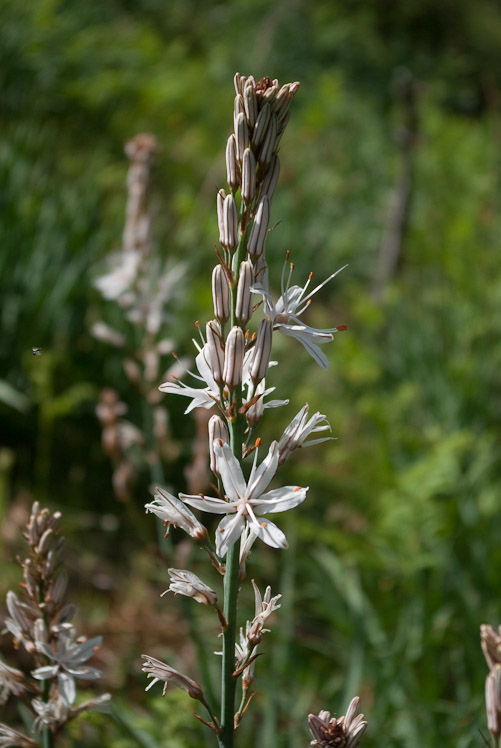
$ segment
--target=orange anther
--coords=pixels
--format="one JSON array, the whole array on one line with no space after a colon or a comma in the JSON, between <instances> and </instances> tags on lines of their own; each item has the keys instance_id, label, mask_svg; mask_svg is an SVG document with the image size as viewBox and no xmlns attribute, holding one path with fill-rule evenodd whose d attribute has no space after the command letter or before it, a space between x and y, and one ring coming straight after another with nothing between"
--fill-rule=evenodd
<instances>
[{"instance_id":1,"label":"orange anther","mask_svg":"<svg viewBox=\"0 0 501 748\"><path fill-rule=\"evenodd\" d=\"M343 331L347 330L347 326L343 325L341 325L337 327L338 332L339 331Z\"/></svg>"},{"instance_id":2,"label":"orange anther","mask_svg":"<svg viewBox=\"0 0 501 748\"><path fill-rule=\"evenodd\" d=\"M298 486L294 489L294 492L298 492L298 491L302 490L302 487Z\"/></svg>"},{"instance_id":3,"label":"orange anther","mask_svg":"<svg viewBox=\"0 0 501 748\"><path fill-rule=\"evenodd\" d=\"M257 437L259 438L256 438L255 444L255 448L259 447L259 446L261 442L261 437Z\"/></svg>"},{"instance_id":4,"label":"orange anther","mask_svg":"<svg viewBox=\"0 0 501 748\"><path fill-rule=\"evenodd\" d=\"M266 522L262 522L261 525L263 528L267 526L267 523Z\"/></svg>"},{"instance_id":5,"label":"orange anther","mask_svg":"<svg viewBox=\"0 0 501 748\"><path fill-rule=\"evenodd\" d=\"M313 272L310 272L308 280L311 281L313 276Z\"/></svg>"}]
</instances>

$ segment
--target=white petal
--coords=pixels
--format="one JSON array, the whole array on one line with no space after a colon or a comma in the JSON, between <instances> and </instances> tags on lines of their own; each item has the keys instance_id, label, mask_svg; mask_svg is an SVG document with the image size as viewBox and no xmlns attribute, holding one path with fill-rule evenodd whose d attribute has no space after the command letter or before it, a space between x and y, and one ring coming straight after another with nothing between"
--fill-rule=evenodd
<instances>
[{"instance_id":1,"label":"white petal","mask_svg":"<svg viewBox=\"0 0 501 748\"><path fill-rule=\"evenodd\" d=\"M67 707L71 707L76 697L76 688L74 678L69 674L61 671L58 676L58 683L59 693L63 701Z\"/></svg>"},{"instance_id":2,"label":"white petal","mask_svg":"<svg viewBox=\"0 0 501 748\"><path fill-rule=\"evenodd\" d=\"M270 491L262 495L257 502L253 502L252 506L256 513L265 514L282 512L294 508L304 501L306 497L307 488L291 486L287 486Z\"/></svg>"},{"instance_id":3,"label":"white petal","mask_svg":"<svg viewBox=\"0 0 501 748\"><path fill-rule=\"evenodd\" d=\"M34 678L40 680L47 680L53 677L57 674L58 668L57 664L52 666L45 666L38 668L31 673Z\"/></svg>"},{"instance_id":4,"label":"white petal","mask_svg":"<svg viewBox=\"0 0 501 748\"><path fill-rule=\"evenodd\" d=\"M278 442L274 441L270 446L268 454L256 470L254 465L250 476L247 491L247 496L249 501L253 501L254 496L257 500L269 484L274 476L278 466L278 454L279 456Z\"/></svg>"},{"instance_id":5,"label":"white petal","mask_svg":"<svg viewBox=\"0 0 501 748\"><path fill-rule=\"evenodd\" d=\"M267 519L266 520L260 517L257 517L257 524L253 522L252 526L257 534L265 543L271 547L284 549L288 547L287 539L283 532L272 522Z\"/></svg>"},{"instance_id":6,"label":"white petal","mask_svg":"<svg viewBox=\"0 0 501 748\"><path fill-rule=\"evenodd\" d=\"M283 333L298 340L317 363L324 369L328 369L329 363L327 358L318 346L311 341L312 335L305 333L302 329L297 326L293 327L293 326L280 325L279 329ZM329 342L333 338L321 340L320 336L316 336L315 339L319 342Z\"/></svg>"},{"instance_id":7,"label":"white petal","mask_svg":"<svg viewBox=\"0 0 501 748\"><path fill-rule=\"evenodd\" d=\"M222 445L216 441L214 448L218 468L224 487L226 494L231 501L236 501L240 498L244 497L246 493L246 483L239 462L233 454L229 445L224 443Z\"/></svg>"},{"instance_id":8,"label":"white petal","mask_svg":"<svg viewBox=\"0 0 501 748\"><path fill-rule=\"evenodd\" d=\"M236 514L228 515L221 520L216 531L216 551L218 556L223 557L229 548L234 545L236 541L240 538L245 526L245 521L242 513L238 512Z\"/></svg>"},{"instance_id":9,"label":"white petal","mask_svg":"<svg viewBox=\"0 0 501 748\"><path fill-rule=\"evenodd\" d=\"M188 495L180 492L179 498L189 505L206 512L218 514L226 514L232 510L233 505L221 499L213 497L201 497L197 495Z\"/></svg>"}]
</instances>

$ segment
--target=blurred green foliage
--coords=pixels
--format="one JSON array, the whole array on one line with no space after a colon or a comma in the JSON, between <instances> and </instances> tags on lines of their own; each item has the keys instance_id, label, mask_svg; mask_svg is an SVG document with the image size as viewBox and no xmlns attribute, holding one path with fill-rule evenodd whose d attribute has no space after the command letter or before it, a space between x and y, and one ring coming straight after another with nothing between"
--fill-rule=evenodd
<instances>
[{"instance_id":1,"label":"blurred green foliage","mask_svg":"<svg viewBox=\"0 0 501 748\"><path fill-rule=\"evenodd\" d=\"M486 668L479 647L478 624L501 622L499 599L500 548L501 290L500 270L501 12L495 0L439 2L262 0L121 0L84 2L4 0L0 9L0 157L2 249L0 253L0 415L2 422L1 513L32 496L62 508L74 578L80 578L83 614L103 627L117 605L154 605L159 617L173 603L145 600L137 590L163 591L166 575L155 548L151 518L141 517L149 476L142 476L135 506L113 503L109 463L102 453L95 406L100 388L114 386L135 415L143 408L123 376L120 354L93 340L88 328L106 309L91 283L121 239L127 165L122 144L141 130L155 133L161 145L154 180L156 252L190 259L189 280L176 332L180 353L190 352L194 321L211 315L209 277L216 238L215 193L224 180L224 146L231 123L234 71L302 81L281 153L282 173L271 219L279 224L268 240L270 278L278 279L286 249L291 251L298 283L312 270L319 281L347 261L350 266L320 293L310 314L312 324L347 324L330 349L331 369L320 372L291 341L279 341L271 384L292 403L267 417L263 436L274 438L305 402L329 416L337 440L299 453L287 465L285 480L311 486L305 507L281 521L292 539L290 551L280 554L261 548L251 558L251 574L285 596L257 667L257 700L241 725L241 744L297 748L308 744L304 715L321 707L340 714L356 692L370 721L364 746L479 746L484 729L483 682ZM137 659L144 646L109 627L116 698L134 728L166 748L199 745L204 740L183 694L143 699ZM401 159L396 137L402 119L393 81L406 68L417 83L418 132L412 155L412 198L397 271L377 301L372 292L384 229ZM72 744L127 748L139 742L101 714L91 725L76 722ZM165 466L168 483L183 490L182 469L190 459L194 425L182 417L183 403L172 402L171 430L182 446L180 458ZM14 541L6 537L5 584L12 584ZM189 624L211 632L203 611ZM162 646L159 624L146 641ZM42 346L42 357L32 357L31 347ZM103 518L116 516L118 531ZM167 555L181 543L176 535Z\"/></svg>"}]
</instances>

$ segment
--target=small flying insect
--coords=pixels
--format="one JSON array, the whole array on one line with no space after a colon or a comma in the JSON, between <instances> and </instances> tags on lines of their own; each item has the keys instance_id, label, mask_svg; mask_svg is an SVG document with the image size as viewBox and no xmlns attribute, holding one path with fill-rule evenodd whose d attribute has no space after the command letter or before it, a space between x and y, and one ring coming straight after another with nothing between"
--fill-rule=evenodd
<instances>
[{"instance_id":1,"label":"small flying insect","mask_svg":"<svg viewBox=\"0 0 501 748\"><path fill-rule=\"evenodd\" d=\"M38 347L33 347L32 350L33 356L40 356L42 353L42 348Z\"/></svg>"}]
</instances>

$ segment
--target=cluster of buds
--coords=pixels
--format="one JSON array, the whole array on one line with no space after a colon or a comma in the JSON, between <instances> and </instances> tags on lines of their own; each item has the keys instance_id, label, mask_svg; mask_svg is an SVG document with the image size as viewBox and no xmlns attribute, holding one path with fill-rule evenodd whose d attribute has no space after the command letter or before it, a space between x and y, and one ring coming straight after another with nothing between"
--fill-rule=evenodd
<instances>
[{"instance_id":1,"label":"cluster of buds","mask_svg":"<svg viewBox=\"0 0 501 748\"><path fill-rule=\"evenodd\" d=\"M74 707L76 692L76 678L87 680L101 677L100 671L85 664L101 646L102 637L87 638L78 637L71 621L75 612L74 606L65 600L67 578L60 568L59 553L64 540L59 534L58 527L61 516L59 512L51 513L34 502L25 537L30 550L29 556L21 561L24 580L21 600L12 590L7 593L7 606L9 615L4 621L4 628L12 637L15 648L23 647L32 658L33 666L27 673L0 662L0 703L5 703L10 696L19 698L30 707L33 714L33 729L41 731L45 729L55 734L84 710L100 708L111 698L107 694ZM37 745L29 738L17 739L8 745ZM2 730L7 735L12 728L0 724L0 736Z\"/></svg>"},{"instance_id":2,"label":"cluster of buds","mask_svg":"<svg viewBox=\"0 0 501 748\"><path fill-rule=\"evenodd\" d=\"M354 748L358 745L360 738L366 729L367 723L364 719L364 714L356 715L359 701L359 697L354 697L350 703L345 716L331 719L329 711L321 711L318 715L310 714L308 718L309 726L313 739L310 744L312 746L318 746L324 748L334 747L339 748Z\"/></svg>"},{"instance_id":3,"label":"cluster of buds","mask_svg":"<svg viewBox=\"0 0 501 748\"><path fill-rule=\"evenodd\" d=\"M501 625L497 631L492 626L483 624L480 628L481 640L481 647L485 657L489 670L485 684L485 697L488 728L495 742L495 746L499 745L501 734Z\"/></svg>"}]
</instances>

